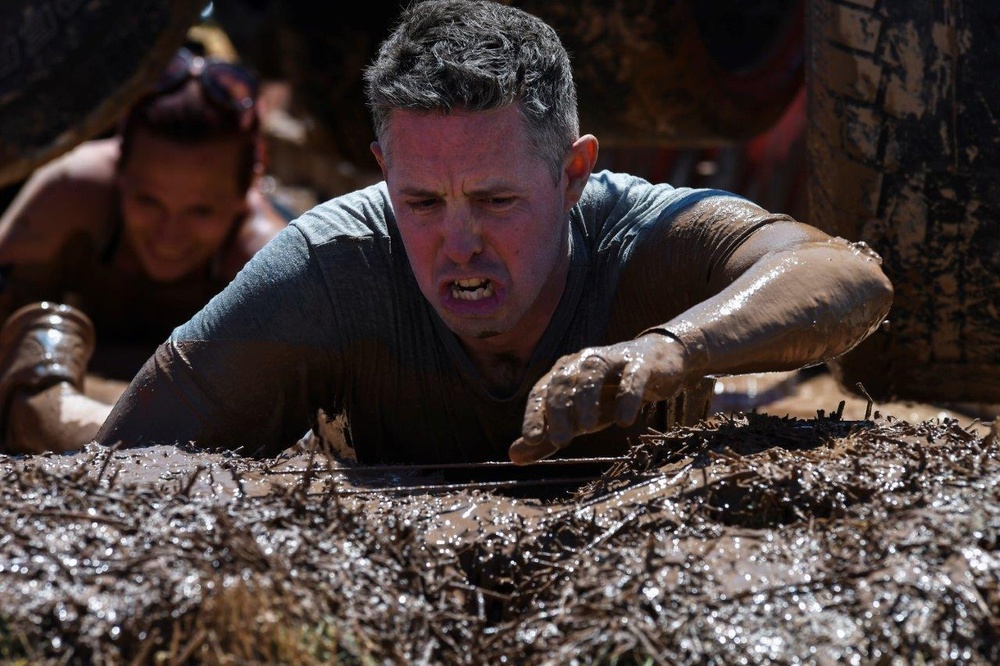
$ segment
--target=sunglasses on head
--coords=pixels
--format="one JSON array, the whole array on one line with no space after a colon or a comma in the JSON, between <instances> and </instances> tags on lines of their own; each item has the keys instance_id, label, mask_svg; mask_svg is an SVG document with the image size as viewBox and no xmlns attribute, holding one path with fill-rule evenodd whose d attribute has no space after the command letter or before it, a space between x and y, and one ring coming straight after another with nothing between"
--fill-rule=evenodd
<instances>
[{"instance_id":1,"label":"sunglasses on head","mask_svg":"<svg viewBox=\"0 0 1000 666\"><path fill-rule=\"evenodd\" d=\"M235 111L239 114L241 128L247 129L253 121L253 110L258 90L256 78L248 71L241 66L215 58L198 56L186 48L181 48L173 57L154 87L155 94L164 94L175 90L192 77L199 81L208 99L221 107Z\"/></svg>"}]
</instances>

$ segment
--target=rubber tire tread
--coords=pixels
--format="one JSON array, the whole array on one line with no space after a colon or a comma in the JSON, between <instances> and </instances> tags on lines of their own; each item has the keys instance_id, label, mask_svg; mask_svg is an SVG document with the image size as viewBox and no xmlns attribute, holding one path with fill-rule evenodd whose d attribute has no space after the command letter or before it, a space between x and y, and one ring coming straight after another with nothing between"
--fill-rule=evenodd
<instances>
[{"instance_id":1,"label":"rubber tire tread","mask_svg":"<svg viewBox=\"0 0 1000 666\"><path fill-rule=\"evenodd\" d=\"M1000 45L994 30L1000 23L1000 3L984 0L913 3L908 0L811 0L809 15L808 109L809 201L812 222L832 234L869 243L879 254L897 293L887 326L830 366L846 388L861 383L875 400L897 399L942 402L1000 403L1000 319L996 297L1000 290L1000 179L1000 144L991 110L1000 107L1000 82L994 71Z\"/></svg>"},{"instance_id":2,"label":"rubber tire tread","mask_svg":"<svg viewBox=\"0 0 1000 666\"><path fill-rule=\"evenodd\" d=\"M0 5L0 185L15 183L28 175L31 171L83 141L111 128L119 114L138 98L184 40L188 28L196 22L205 0L11 0Z\"/></svg>"}]
</instances>

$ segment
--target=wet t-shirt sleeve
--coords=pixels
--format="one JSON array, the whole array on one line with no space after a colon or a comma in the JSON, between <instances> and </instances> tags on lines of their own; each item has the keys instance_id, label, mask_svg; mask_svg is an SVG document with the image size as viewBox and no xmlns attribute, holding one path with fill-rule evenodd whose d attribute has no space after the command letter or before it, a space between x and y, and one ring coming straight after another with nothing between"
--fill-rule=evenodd
<instances>
[{"instance_id":1,"label":"wet t-shirt sleeve","mask_svg":"<svg viewBox=\"0 0 1000 666\"><path fill-rule=\"evenodd\" d=\"M710 296L737 277L739 272L731 261L734 254L757 231L776 222L793 222L792 218L782 214L773 214L742 198L719 191L702 191L700 196L692 195L681 208L667 218L640 226L626 263L641 272L656 271L658 267L670 267L670 280L691 298L688 307Z\"/></svg>"},{"instance_id":2,"label":"wet t-shirt sleeve","mask_svg":"<svg viewBox=\"0 0 1000 666\"><path fill-rule=\"evenodd\" d=\"M582 205L584 233L592 236L602 274L607 274L602 282L614 290L609 340L631 338L646 328L663 323L716 293L738 275L740 269L731 260L735 252L759 230L773 223L793 221L786 215L771 213L741 197L724 190L676 188L666 184L653 184L631 175L602 172L592 178Z\"/></svg>"}]
</instances>

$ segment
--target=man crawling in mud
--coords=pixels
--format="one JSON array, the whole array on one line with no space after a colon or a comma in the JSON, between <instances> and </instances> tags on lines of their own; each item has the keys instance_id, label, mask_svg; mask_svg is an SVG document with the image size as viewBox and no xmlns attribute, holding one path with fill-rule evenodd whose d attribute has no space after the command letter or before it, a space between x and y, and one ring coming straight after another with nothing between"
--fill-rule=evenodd
<instances>
[{"instance_id":1,"label":"man crawling in mud","mask_svg":"<svg viewBox=\"0 0 1000 666\"><path fill-rule=\"evenodd\" d=\"M618 173L594 173L599 141L578 129L577 105L569 58L552 28L521 10L483 0L431 0L410 6L365 75L377 141L371 145L385 182L321 204L296 220L261 251L223 292L161 345L130 385L96 438L101 444L129 446L180 443L234 448L253 455L275 454L317 426L317 413L343 414L358 461L426 463L509 459L526 464L556 453L580 456L623 453L636 433L699 420L706 412L714 375L792 369L819 363L848 351L881 323L893 294L874 253L726 192L674 188Z\"/></svg>"}]
</instances>

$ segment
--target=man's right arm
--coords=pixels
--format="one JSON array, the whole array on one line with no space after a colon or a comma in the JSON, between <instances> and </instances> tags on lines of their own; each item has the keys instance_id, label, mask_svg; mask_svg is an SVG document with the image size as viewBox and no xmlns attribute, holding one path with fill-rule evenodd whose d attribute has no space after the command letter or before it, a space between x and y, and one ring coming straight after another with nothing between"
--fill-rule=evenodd
<instances>
[{"instance_id":1,"label":"man's right arm","mask_svg":"<svg viewBox=\"0 0 1000 666\"><path fill-rule=\"evenodd\" d=\"M156 445L189 444L208 449L228 449L254 456L275 455L301 437L313 424L316 408L306 368L310 366L309 353L292 346L266 342L208 340L178 342L170 340L159 346L119 399L96 437L98 443L128 447Z\"/></svg>"},{"instance_id":2,"label":"man's right arm","mask_svg":"<svg viewBox=\"0 0 1000 666\"><path fill-rule=\"evenodd\" d=\"M316 411L337 380L330 362L337 342L327 315L330 311L329 295L306 241L297 227L288 227L252 259L232 283L189 322L178 328L144 365L115 406L95 440L103 444L129 447L165 444L193 444L200 447L238 449L249 455L273 455L293 443L312 426Z\"/></svg>"}]
</instances>

